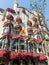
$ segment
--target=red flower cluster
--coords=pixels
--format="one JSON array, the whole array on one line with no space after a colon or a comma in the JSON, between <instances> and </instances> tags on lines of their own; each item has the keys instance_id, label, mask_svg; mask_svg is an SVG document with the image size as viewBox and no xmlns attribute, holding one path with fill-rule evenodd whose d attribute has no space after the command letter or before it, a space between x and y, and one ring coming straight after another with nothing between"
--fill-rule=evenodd
<instances>
[{"instance_id":1,"label":"red flower cluster","mask_svg":"<svg viewBox=\"0 0 49 65\"><path fill-rule=\"evenodd\" d=\"M13 17L11 14L9 14L5 17L8 17L6 18L13 21L14 18Z\"/></svg>"},{"instance_id":2,"label":"red flower cluster","mask_svg":"<svg viewBox=\"0 0 49 65\"><path fill-rule=\"evenodd\" d=\"M41 53L42 54L37 53L27 52L21 52L9 51L10 52L9 56L10 54L10 58L8 59L12 60L16 59L16 58L20 60L27 59L25 58L30 58L31 60L36 58L41 61L48 59L47 58L45 54Z\"/></svg>"},{"instance_id":3,"label":"red flower cluster","mask_svg":"<svg viewBox=\"0 0 49 65\"><path fill-rule=\"evenodd\" d=\"M7 60L13 60L17 58L17 59L22 60L28 58L32 59L31 60L36 58L41 61L48 59L47 58L45 54L41 53L40 54L38 53L26 52L21 52L11 51L7 51L2 49L1 51L0 49L0 58L7 58Z\"/></svg>"},{"instance_id":4,"label":"red flower cluster","mask_svg":"<svg viewBox=\"0 0 49 65\"><path fill-rule=\"evenodd\" d=\"M11 22L5 21L4 24L4 26L9 25L13 27L13 24Z\"/></svg>"},{"instance_id":5,"label":"red flower cluster","mask_svg":"<svg viewBox=\"0 0 49 65\"><path fill-rule=\"evenodd\" d=\"M10 36L12 36L12 39L16 39L20 37L20 35L18 34L14 34Z\"/></svg>"},{"instance_id":6,"label":"red flower cluster","mask_svg":"<svg viewBox=\"0 0 49 65\"><path fill-rule=\"evenodd\" d=\"M35 41L37 43L41 43L43 40L40 39L30 38L31 41Z\"/></svg>"},{"instance_id":7,"label":"red flower cluster","mask_svg":"<svg viewBox=\"0 0 49 65\"><path fill-rule=\"evenodd\" d=\"M18 24L18 25L15 26L15 29L19 29L22 30L22 26Z\"/></svg>"},{"instance_id":8,"label":"red flower cluster","mask_svg":"<svg viewBox=\"0 0 49 65\"><path fill-rule=\"evenodd\" d=\"M22 12L25 14L26 13L24 8L23 10L22 8Z\"/></svg>"},{"instance_id":9,"label":"red flower cluster","mask_svg":"<svg viewBox=\"0 0 49 65\"><path fill-rule=\"evenodd\" d=\"M32 26L32 22L28 20L27 23L27 25Z\"/></svg>"},{"instance_id":10,"label":"red flower cluster","mask_svg":"<svg viewBox=\"0 0 49 65\"><path fill-rule=\"evenodd\" d=\"M39 60L42 61L47 59L46 55L42 53L40 54L39 55Z\"/></svg>"},{"instance_id":11,"label":"red flower cluster","mask_svg":"<svg viewBox=\"0 0 49 65\"><path fill-rule=\"evenodd\" d=\"M7 51L2 49L1 51L0 49L0 57L3 58L6 56Z\"/></svg>"},{"instance_id":12,"label":"red flower cluster","mask_svg":"<svg viewBox=\"0 0 49 65\"><path fill-rule=\"evenodd\" d=\"M22 20L19 16L17 19L16 17L16 22L22 23Z\"/></svg>"},{"instance_id":13,"label":"red flower cluster","mask_svg":"<svg viewBox=\"0 0 49 65\"><path fill-rule=\"evenodd\" d=\"M5 10L12 13L16 13L15 12L13 9L9 8L8 8Z\"/></svg>"}]
</instances>

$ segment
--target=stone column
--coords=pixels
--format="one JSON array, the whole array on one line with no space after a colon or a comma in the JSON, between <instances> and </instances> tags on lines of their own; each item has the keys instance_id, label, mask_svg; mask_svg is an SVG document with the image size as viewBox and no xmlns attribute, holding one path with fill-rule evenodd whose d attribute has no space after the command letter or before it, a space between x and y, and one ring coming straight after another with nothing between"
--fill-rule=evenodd
<instances>
[{"instance_id":1,"label":"stone column","mask_svg":"<svg viewBox=\"0 0 49 65\"><path fill-rule=\"evenodd\" d=\"M48 65L49 65L49 56L48 58Z\"/></svg>"},{"instance_id":2,"label":"stone column","mask_svg":"<svg viewBox=\"0 0 49 65\"><path fill-rule=\"evenodd\" d=\"M20 65L22 65L22 59L20 62Z\"/></svg>"},{"instance_id":3,"label":"stone column","mask_svg":"<svg viewBox=\"0 0 49 65\"><path fill-rule=\"evenodd\" d=\"M31 61L32 60L28 59L28 65L31 65Z\"/></svg>"},{"instance_id":4,"label":"stone column","mask_svg":"<svg viewBox=\"0 0 49 65\"><path fill-rule=\"evenodd\" d=\"M20 50L20 39L19 37L18 44L18 53Z\"/></svg>"}]
</instances>

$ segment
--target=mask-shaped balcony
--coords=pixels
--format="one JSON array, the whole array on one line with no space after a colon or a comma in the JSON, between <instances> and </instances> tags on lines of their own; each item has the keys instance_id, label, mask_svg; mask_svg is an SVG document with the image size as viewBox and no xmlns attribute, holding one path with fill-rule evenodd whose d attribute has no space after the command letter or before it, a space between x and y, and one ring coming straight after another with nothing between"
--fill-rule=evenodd
<instances>
[{"instance_id":1,"label":"mask-shaped balcony","mask_svg":"<svg viewBox=\"0 0 49 65\"><path fill-rule=\"evenodd\" d=\"M27 28L28 35L29 34L33 34L33 32L32 28Z\"/></svg>"},{"instance_id":2,"label":"mask-shaped balcony","mask_svg":"<svg viewBox=\"0 0 49 65\"><path fill-rule=\"evenodd\" d=\"M8 8L5 10L11 13L15 14L15 11L13 9L9 8Z\"/></svg>"},{"instance_id":3,"label":"mask-shaped balcony","mask_svg":"<svg viewBox=\"0 0 49 65\"><path fill-rule=\"evenodd\" d=\"M22 26L18 24L18 25L15 26L15 30L20 32L22 30Z\"/></svg>"},{"instance_id":4,"label":"mask-shaped balcony","mask_svg":"<svg viewBox=\"0 0 49 65\"><path fill-rule=\"evenodd\" d=\"M27 23L28 26L32 26L32 22L28 20Z\"/></svg>"},{"instance_id":5,"label":"mask-shaped balcony","mask_svg":"<svg viewBox=\"0 0 49 65\"><path fill-rule=\"evenodd\" d=\"M8 14L6 17L8 20L13 21L14 18L13 17L11 14Z\"/></svg>"},{"instance_id":6,"label":"mask-shaped balcony","mask_svg":"<svg viewBox=\"0 0 49 65\"><path fill-rule=\"evenodd\" d=\"M17 16L16 21L18 24L22 23L22 20L19 16L18 18Z\"/></svg>"}]
</instances>

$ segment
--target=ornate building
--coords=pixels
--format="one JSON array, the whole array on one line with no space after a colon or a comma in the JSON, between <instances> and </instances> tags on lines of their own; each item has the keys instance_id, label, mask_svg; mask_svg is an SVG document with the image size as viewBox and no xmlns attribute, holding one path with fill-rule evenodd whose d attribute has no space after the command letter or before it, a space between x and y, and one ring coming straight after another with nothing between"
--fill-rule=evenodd
<instances>
[{"instance_id":1,"label":"ornate building","mask_svg":"<svg viewBox=\"0 0 49 65\"><path fill-rule=\"evenodd\" d=\"M8 8L6 10L0 9L0 65L48 65L49 61L48 63L49 48L49 30L48 30L45 22L45 18L44 18L43 14L39 13L41 12L37 12L33 11L35 12L30 12L26 9L22 7L19 7L18 5L18 1L16 0L14 3L14 9Z\"/></svg>"}]
</instances>

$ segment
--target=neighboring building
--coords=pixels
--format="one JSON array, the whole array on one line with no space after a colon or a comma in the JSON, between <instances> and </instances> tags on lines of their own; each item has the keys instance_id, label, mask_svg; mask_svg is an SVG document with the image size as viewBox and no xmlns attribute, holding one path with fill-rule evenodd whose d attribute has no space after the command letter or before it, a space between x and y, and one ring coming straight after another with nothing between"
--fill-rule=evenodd
<instances>
[{"instance_id":1,"label":"neighboring building","mask_svg":"<svg viewBox=\"0 0 49 65\"><path fill-rule=\"evenodd\" d=\"M14 10L10 8L5 9L7 10L0 9L0 65L9 65L7 64L12 65L17 65L15 64L20 65L48 65L48 61L49 49L49 31L46 25L44 15L39 12L37 12L33 11L35 12L30 12L26 9L22 7L19 7L18 5L18 1L16 0L14 3Z\"/></svg>"}]
</instances>

